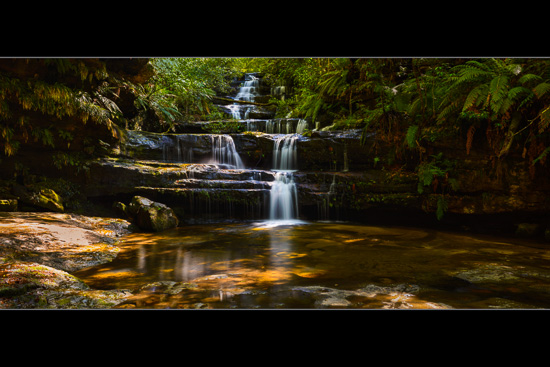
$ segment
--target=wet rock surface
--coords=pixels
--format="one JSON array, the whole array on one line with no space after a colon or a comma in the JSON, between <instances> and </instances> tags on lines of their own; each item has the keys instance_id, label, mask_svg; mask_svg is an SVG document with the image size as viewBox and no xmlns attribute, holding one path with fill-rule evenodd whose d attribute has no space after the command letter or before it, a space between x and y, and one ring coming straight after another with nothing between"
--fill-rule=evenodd
<instances>
[{"instance_id":1,"label":"wet rock surface","mask_svg":"<svg viewBox=\"0 0 550 367\"><path fill-rule=\"evenodd\" d=\"M178 227L178 220L173 210L164 204L152 201L146 198L139 196L134 196L128 207L129 214L134 217L136 224L143 230L159 232L168 229Z\"/></svg>"},{"instance_id":2,"label":"wet rock surface","mask_svg":"<svg viewBox=\"0 0 550 367\"><path fill-rule=\"evenodd\" d=\"M89 217L79 215L47 212L33 213L11 212L13 213L0 213L0 283L0 308L110 308L130 295L124 291L99 291L93 290L69 273L84 268L112 261L118 254L117 242L119 237L130 232L130 222L121 219Z\"/></svg>"}]
</instances>

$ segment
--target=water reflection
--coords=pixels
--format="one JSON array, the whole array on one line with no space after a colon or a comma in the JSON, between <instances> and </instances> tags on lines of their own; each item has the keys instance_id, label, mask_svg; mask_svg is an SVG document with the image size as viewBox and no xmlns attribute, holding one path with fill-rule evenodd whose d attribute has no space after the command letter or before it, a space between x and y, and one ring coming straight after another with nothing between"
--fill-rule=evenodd
<instances>
[{"instance_id":1,"label":"water reflection","mask_svg":"<svg viewBox=\"0 0 550 367\"><path fill-rule=\"evenodd\" d=\"M390 228L338 223L311 223L294 221L290 223L279 222L233 223L187 226L159 233L138 233L127 236L116 259L111 263L74 273L94 289L130 289L136 296L119 307L158 308L461 308L525 308L550 306L550 276L549 253L546 246L506 239L448 233L410 228Z\"/></svg>"}]
</instances>

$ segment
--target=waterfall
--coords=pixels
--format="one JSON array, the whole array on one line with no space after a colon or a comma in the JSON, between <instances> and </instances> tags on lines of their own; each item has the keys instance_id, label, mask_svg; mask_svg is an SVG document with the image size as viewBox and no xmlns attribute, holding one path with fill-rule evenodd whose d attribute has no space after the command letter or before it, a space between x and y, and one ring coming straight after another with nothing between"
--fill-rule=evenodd
<instances>
[{"instance_id":1,"label":"waterfall","mask_svg":"<svg viewBox=\"0 0 550 367\"><path fill-rule=\"evenodd\" d=\"M273 157L273 170L282 170L286 171L293 170L297 170L297 156L296 143L298 139L298 135L285 135L276 139L274 144Z\"/></svg>"},{"instance_id":2,"label":"waterfall","mask_svg":"<svg viewBox=\"0 0 550 367\"><path fill-rule=\"evenodd\" d=\"M306 120L302 119L300 119L297 125L296 129L296 133L298 134L302 134L306 131L305 130L309 128L309 125Z\"/></svg>"},{"instance_id":3,"label":"waterfall","mask_svg":"<svg viewBox=\"0 0 550 367\"><path fill-rule=\"evenodd\" d=\"M307 121L303 119L289 118L285 118L283 119L275 119L267 120L265 124L265 132L271 134L294 134L292 133L302 134L310 127Z\"/></svg>"},{"instance_id":4,"label":"waterfall","mask_svg":"<svg viewBox=\"0 0 550 367\"><path fill-rule=\"evenodd\" d=\"M240 88L238 93L236 97L237 100L241 100L245 101L254 102L255 96L259 94L258 89L259 91L259 79L255 76L250 74L246 74L245 79L244 85Z\"/></svg>"},{"instance_id":5,"label":"waterfall","mask_svg":"<svg viewBox=\"0 0 550 367\"><path fill-rule=\"evenodd\" d=\"M237 168L244 168L244 165L237 151L236 150L234 142L231 136L227 135L212 135L212 163L217 164L226 164L234 166Z\"/></svg>"},{"instance_id":6,"label":"waterfall","mask_svg":"<svg viewBox=\"0 0 550 367\"><path fill-rule=\"evenodd\" d=\"M296 184L294 180L293 172L297 169L297 145L298 135L285 135L280 137L275 141L273 152L273 170L277 171L270 193L270 220L288 220L295 219L298 215L298 200Z\"/></svg>"},{"instance_id":7,"label":"waterfall","mask_svg":"<svg viewBox=\"0 0 550 367\"><path fill-rule=\"evenodd\" d=\"M286 171L280 171L276 173L275 179L270 192L270 220L286 220L295 219L298 214L298 204L297 189L292 172Z\"/></svg>"}]
</instances>

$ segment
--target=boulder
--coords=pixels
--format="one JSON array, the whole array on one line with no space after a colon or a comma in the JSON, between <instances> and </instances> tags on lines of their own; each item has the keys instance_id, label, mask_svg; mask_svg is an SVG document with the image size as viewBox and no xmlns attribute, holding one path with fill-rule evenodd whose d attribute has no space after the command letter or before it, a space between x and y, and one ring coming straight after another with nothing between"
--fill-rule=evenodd
<instances>
[{"instance_id":1,"label":"boulder","mask_svg":"<svg viewBox=\"0 0 550 367\"><path fill-rule=\"evenodd\" d=\"M18 203L19 202L15 199L0 199L0 211L4 212L13 212L17 211Z\"/></svg>"},{"instance_id":2,"label":"boulder","mask_svg":"<svg viewBox=\"0 0 550 367\"><path fill-rule=\"evenodd\" d=\"M139 196L134 196L128 207L128 212L133 218L137 226L144 230L157 232L176 227L178 224L178 220L173 210L164 204L152 201L146 198Z\"/></svg>"},{"instance_id":3,"label":"boulder","mask_svg":"<svg viewBox=\"0 0 550 367\"><path fill-rule=\"evenodd\" d=\"M56 212L63 212L64 209L61 197L53 190L48 188L33 189L29 190L25 187L21 185L15 184L13 190L14 194L18 196L21 202L41 209Z\"/></svg>"}]
</instances>

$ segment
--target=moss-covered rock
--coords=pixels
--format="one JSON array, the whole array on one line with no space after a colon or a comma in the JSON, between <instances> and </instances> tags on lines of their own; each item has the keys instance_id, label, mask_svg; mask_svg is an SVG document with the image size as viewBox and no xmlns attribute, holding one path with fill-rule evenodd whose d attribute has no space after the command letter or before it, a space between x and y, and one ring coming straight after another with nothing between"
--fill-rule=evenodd
<instances>
[{"instance_id":1,"label":"moss-covered rock","mask_svg":"<svg viewBox=\"0 0 550 367\"><path fill-rule=\"evenodd\" d=\"M18 205L18 201L15 199L0 199L0 212L13 212L17 210Z\"/></svg>"},{"instance_id":2,"label":"moss-covered rock","mask_svg":"<svg viewBox=\"0 0 550 367\"><path fill-rule=\"evenodd\" d=\"M58 212L63 212L64 210L62 199L52 188L42 188L24 187L26 186L16 184L13 188L13 193L19 198L22 203L38 208L49 211Z\"/></svg>"},{"instance_id":3,"label":"moss-covered rock","mask_svg":"<svg viewBox=\"0 0 550 367\"><path fill-rule=\"evenodd\" d=\"M131 292L124 290L112 290L108 291L94 290L77 278L64 271L40 264L28 262L6 262L0 265L0 308L35 309L70 309L93 308L110 308L122 302L131 296Z\"/></svg>"},{"instance_id":4,"label":"moss-covered rock","mask_svg":"<svg viewBox=\"0 0 550 367\"><path fill-rule=\"evenodd\" d=\"M94 290L77 278L69 273L77 270L112 261L119 251L116 238L129 232L130 222L120 219L82 216L73 214L39 212L35 213L16 212L18 213L0 213L0 289L0 309L34 309L38 308L69 309L94 308L111 308L131 296L131 292L124 290Z\"/></svg>"},{"instance_id":5,"label":"moss-covered rock","mask_svg":"<svg viewBox=\"0 0 550 367\"><path fill-rule=\"evenodd\" d=\"M173 210L164 204L152 201L146 198L139 196L134 196L128 207L128 212L134 219L137 226L144 230L157 232L177 227L178 223L178 219Z\"/></svg>"},{"instance_id":6,"label":"moss-covered rock","mask_svg":"<svg viewBox=\"0 0 550 367\"><path fill-rule=\"evenodd\" d=\"M63 212L64 208L60 197L54 190L50 189L41 189L37 194L33 195L32 200L35 205L40 207L46 209L56 212Z\"/></svg>"}]
</instances>

